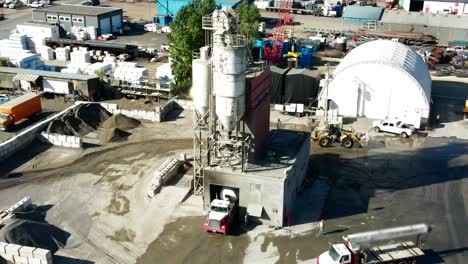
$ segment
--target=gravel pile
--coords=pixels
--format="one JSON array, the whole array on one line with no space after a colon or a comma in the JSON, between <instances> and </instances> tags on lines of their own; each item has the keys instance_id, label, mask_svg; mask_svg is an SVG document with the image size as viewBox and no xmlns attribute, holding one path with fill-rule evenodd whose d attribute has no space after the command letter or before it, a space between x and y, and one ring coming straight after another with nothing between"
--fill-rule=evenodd
<instances>
[{"instance_id":1,"label":"gravel pile","mask_svg":"<svg viewBox=\"0 0 468 264\"><path fill-rule=\"evenodd\" d=\"M141 122L136 119L120 114L117 114L110 117L103 123L102 127L106 129L116 128L122 130L127 130L135 128L141 124Z\"/></svg>"},{"instance_id":2,"label":"gravel pile","mask_svg":"<svg viewBox=\"0 0 468 264\"><path fill-rule=\"evenodd\" d=\"M0 231L0 239L6 242L20 245L47 249L54 253L65 246L70 234L50 224L27 220L15 219L5 225Z\"/></svg>"},{"instance_id":3,"label":"gravel pile","mask_svg":"<svg viewBox=\"0 0 468 264\"><path fill-rule=\"evenodd\" d=\"M100 135L100 140L101 144L104 144L112 142L118 142L125 141L130 134L131 133L129 133L118 128L111 128L107 129L104 129L102 133Z\"/></svg>"},{"instance_id":4,"label":"gravel pile","mask_svg":"<svg viewBox=\"0 0 468 264\"><path fill-rule=\"evenodd\" d=\"M48 133L52 133L73 136L77 136L81 137L99 128L108 118L113 115L100 105L94 103L92 104L83 104L74 109L69 111L65 114L59 118L51 122L48 127L47 130Z\"/></svg>"}]
</instances>

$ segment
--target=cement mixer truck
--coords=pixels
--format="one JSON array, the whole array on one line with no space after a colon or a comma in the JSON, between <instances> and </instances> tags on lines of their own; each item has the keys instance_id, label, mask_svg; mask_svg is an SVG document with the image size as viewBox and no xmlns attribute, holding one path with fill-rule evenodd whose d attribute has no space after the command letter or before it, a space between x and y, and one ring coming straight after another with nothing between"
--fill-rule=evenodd
<instances>
[{"instance_id":1,"label":"cement mixer truck","mask_svg":"<svg viewBox=\"0 0 468 264\"><path fill-rule=\"evenodd\" d=\"M232 189L222 188L220 193L221 199L216 198L211 202L209 211L208 215L205 220L203 225L203 229L208 232L212 232L224 234L226 235L230 232L234 222L237 210L237 197L235 193Z\"/></svg>"},{"instance_id":2,"label":"cement mixer truck","mask_svg":"<svg viewBox=\"0 0 468 264\"><path fill-rule=\"evenodd\" d=\"M379 230L347 235L343 237L344 243L330 245L329 250L321 254L317 259L316 264L416 264L416 258L425 254L415 243L411 241L395 243L363 249L361 249L360 243L371 243L385 240L389 240L402 237L417 236L419 241L421 235L427 234L431 230L428 226L424 224L413 225Z\"/></svg>"}]
</instances>

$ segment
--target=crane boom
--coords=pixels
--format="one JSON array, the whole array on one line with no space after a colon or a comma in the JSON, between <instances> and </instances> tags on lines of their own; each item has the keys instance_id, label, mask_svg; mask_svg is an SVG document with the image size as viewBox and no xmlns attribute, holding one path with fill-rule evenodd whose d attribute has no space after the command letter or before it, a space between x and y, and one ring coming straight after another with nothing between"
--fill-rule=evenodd
<instances>
[{"instance_id":1,"label":"crane boom","mask_svg":"<svg viewBox=\"0 0 468 264\"><path fill-rule=\"evenodd\" d=\"M367 242L368 243L385 240L416 235L422 235L430 232L430 227L425 224L414 224L416 225L411 225L399 227L383 229L374 231L371 231L353 234L348 235L344 237L345 240L350 242L359 243Z\"/></svg>"}]
</instances>

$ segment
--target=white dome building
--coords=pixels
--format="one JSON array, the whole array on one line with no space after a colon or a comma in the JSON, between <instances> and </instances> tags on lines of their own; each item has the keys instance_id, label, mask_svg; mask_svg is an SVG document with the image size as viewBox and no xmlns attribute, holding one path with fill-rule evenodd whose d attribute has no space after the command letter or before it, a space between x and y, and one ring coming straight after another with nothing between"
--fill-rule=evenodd
<instances>
[{"instance_id":1,"label":"white dome building","mask_svg":"<svg viewBox=\"0 0 468 264\"><path fill-rule=\"evenodd\" d=\"M414 118L427 119L429 115L431 90L431 80L427 65L417 53L405 45L389 40L377 40L360 45L349 53L336 68L329 82L328 88L324 87L319 95L320 101L320 106L324 107L326 98L330 99L330 109L337 109L338 115L355 117L360 116L376 119L382 119L393 118L414 120Z\"/></svg>"}]
</instances>

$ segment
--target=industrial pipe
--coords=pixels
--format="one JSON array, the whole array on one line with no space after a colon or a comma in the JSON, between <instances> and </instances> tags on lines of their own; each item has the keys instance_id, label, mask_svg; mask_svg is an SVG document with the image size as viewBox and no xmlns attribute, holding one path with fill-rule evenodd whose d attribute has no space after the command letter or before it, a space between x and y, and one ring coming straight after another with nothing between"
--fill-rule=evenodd
<instances>
[{"instance_id":1,"label":"industrial pipe","mask_svg":"<svg viewBox=\"0 0 468 264\"><path fill-rule=\"evenodd\" d=\"M356 243L360 243L367 242L367 243L385 240L388 240L396 238L417 235L422 235L430 232L430 227L425 224L417 224L413 225L391 228L352 234L344 236L345 241L353 242Z\"/></svg>"}]
</instances>

